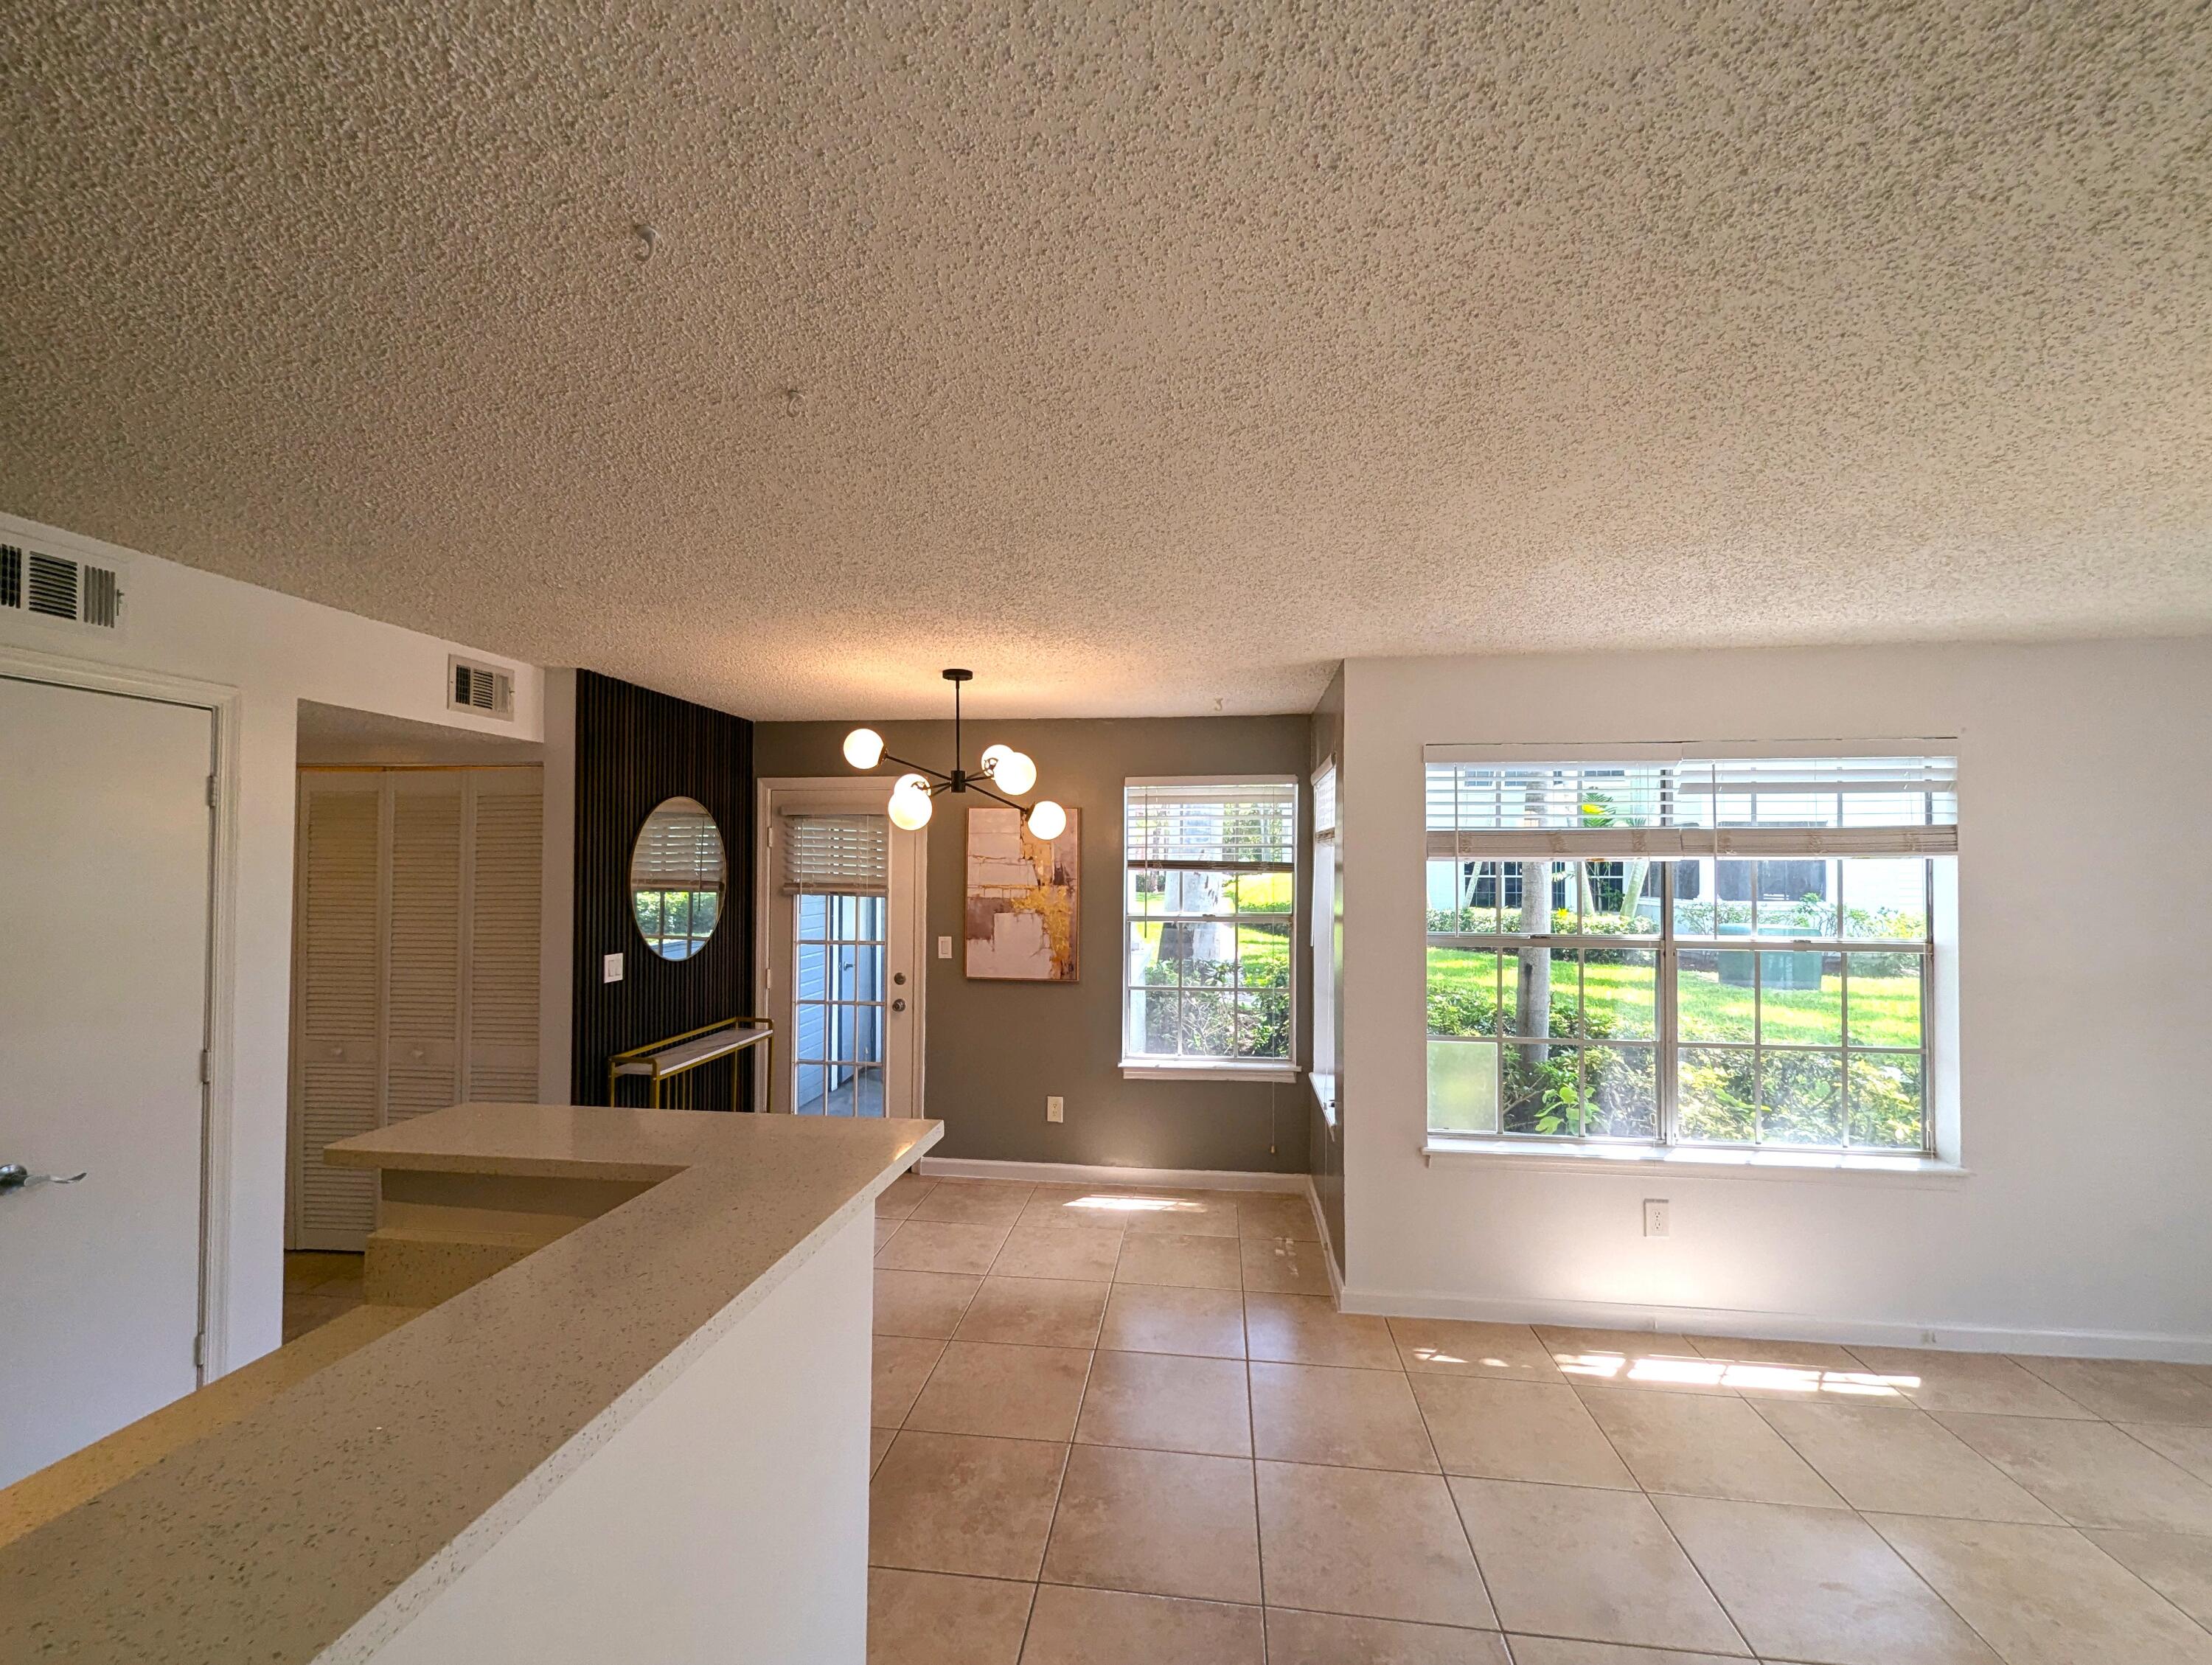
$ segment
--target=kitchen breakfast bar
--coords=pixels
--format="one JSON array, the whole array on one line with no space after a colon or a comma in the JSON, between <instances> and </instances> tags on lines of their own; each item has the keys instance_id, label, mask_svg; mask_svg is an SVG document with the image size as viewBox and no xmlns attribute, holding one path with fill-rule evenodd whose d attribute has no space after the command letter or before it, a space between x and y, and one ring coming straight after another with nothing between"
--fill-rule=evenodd
<instances>
[{"instance_id":1,"label":"kitchen breakfast bar","mask_svg":"<svg viewBox=\"0 0 2212 1665\"><path fill-rule=\"evenodd\" d=\"M557 1665L638 1659L860 1665L865 1653L872 1202L942 1136L940 1122L466 1103L331 1146L332 1163L380 1170L381 1222L368 1267L371 1310L345 1352L309 1336L30 1480L0 1495L0 1656L83 1662L334 1662Z\"/></svg>"}]
</instances>

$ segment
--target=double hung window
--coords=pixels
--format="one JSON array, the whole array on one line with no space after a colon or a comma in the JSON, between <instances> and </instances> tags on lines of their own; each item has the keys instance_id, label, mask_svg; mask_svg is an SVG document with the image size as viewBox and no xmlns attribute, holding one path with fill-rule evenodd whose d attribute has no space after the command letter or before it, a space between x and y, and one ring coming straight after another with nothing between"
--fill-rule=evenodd
<instances>
[{"instance_id":1,"label":"double hung window","mask_svg":"<svg viewBox=\"0 0 2212 1665\"><path fill-rule=\"evenodd\" d=\"M1293 941L1298 927L1295 881L1298 789L1292 777L1227 779L1132 779L1125 787L1124 1061L1134 1066L1288 1066L1293 1048Z\"/></svg>"},{"instance_id":2,"label":"double hung window","mask_svg":"<svg viewBox=\"0 0 2212 1665\"><path fill-rule=\"evenodd\" d=\"M1929 1005L1937 947L1936 864L1956 850L1956 762L1936 756L1711 757L1646 747L1589 762L1505 762L1487 749L1431 747L1426 763L1428 1118L1431 1133L1475 1137L1921 1153L1929 1150Z\"/></svg>"}]
</instances>

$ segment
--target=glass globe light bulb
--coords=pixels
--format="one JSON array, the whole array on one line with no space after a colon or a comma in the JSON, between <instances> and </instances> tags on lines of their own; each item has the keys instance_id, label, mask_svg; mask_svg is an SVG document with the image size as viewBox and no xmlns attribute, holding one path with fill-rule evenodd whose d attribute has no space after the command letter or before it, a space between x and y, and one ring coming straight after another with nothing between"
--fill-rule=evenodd
<instances>
[{"instance_id":1,"label":"glass globe light bulb","mask_svg":"<svg viewBox=\"0 0 2212 1665\"><path fill-rule=\"evenodd\" d=\"M872 769L880 759L884 750L884 742L881 736L871 728L860 727L851 732L843 741L843 754L849 765L860 769Z\"/></svg>"},{"instance_id":2,"label":"glass globe light bulb","mask_svg":"<svg viewBox=\"0 0 2212 1665\"><path fill-rule=\"evenodd\" d=\"M933 801L925 776L910 773L899 778L890 797L886 811L894 824L903 830L915 830L927 824L933 812Z\"/></svg>"},{"instance_id":3,"label":"glass globe light bulb","mask_svg":"<svg viewBox=\"0 0 2212 1665\"><path fill-rule=\"evenodd\" d=\"M982 752L982 763L990 767L994 785L1002 791L1018 796L1028 792L1036 784L1036 769L1032 759L1024 753L1002 744L994 744Z\"/></svg>"},{"instance_id":4,"label":"glass globe light bulb","mask_svg":"<svg viewBox=\"0 0 2212 1665\"><path fill-rule=\"evenodd\" d=\"M1028 813L1028 828L1033 836L1046 841L1056 839L1066 828L1066 811L1054 800L1043 799L1032 805Z\"/></svg>"}]
</instances>

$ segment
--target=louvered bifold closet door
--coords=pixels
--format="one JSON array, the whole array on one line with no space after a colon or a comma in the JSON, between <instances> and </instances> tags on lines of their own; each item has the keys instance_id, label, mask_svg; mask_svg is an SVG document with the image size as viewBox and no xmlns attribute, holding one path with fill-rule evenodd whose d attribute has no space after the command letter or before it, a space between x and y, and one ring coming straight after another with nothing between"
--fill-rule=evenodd
<instances>
[{"instance_id":1,"label":"louvered bifold closet door","mask_svg":"<svg viewBox=\"0 0 2212 1665\"><path fill-rule=\"evenodd\" d=\"M372 1173L326 1167L322 1152L329 1142L373 1130L380 1124L379 1096L380 791L374 775L338 775L302 783L298 842L295 1081L299 1131L295 1152L296 1247L359 1249L375 1218L375 1181Z\"/></svg>"},{"instance_id":2,"label":"louvered bifold closet door","mask_svg":"<svg viewBox=\"0 0 2212 1665\"><path fill-rule=\"evenodd\" d=\"M538 1097L538 1062L542 841L542 777L535 769L484 771L473 777L473 839L468 914L465 1097L475 1102L534 1103Z\"/></svg>"},{"instance_id":3,"label":"louvered bifold closet door","mask_svg":"<svg viewBox=\"0 0 2212 1665\"><path fill-rule=\"evenodd\" d=\"M377 1218L374 1175L325 1165L326 1144L468 1100L530 1103L537 1099L543 773L537 769L425 769L306 770L301 776L299 880L295 922L295 1248L361 1250Z\"/></svg>"},{"instance_id":4,"label":"louvered bifold closet door","mask_svg":"<svg viewBox=\"0 0 2212 1665\"><path fill-rule=\"evenodd\" d=\"M454 1104L462 1098L459 1077L462 976L462 896L465 777L454 770L387 775L387 790L391 793L390 923L387 938L384 1120L386 1126Z\"/></svg>"}]
</instances>

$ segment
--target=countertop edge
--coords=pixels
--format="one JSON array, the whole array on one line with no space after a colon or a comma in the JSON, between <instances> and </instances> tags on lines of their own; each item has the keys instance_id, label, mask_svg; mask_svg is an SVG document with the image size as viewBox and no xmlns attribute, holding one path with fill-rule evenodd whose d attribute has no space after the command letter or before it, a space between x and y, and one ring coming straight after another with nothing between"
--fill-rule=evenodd
<instances>
[{"instance_id":1,"label":"countertop edge","mask_svg":"<svg viewBox=\"0 0 2212 1665\"><path fill-rule=\"evenodd\" d=\"M691 1164L672 1159L653 1161L582 1158L490 1155L456 1152L384 1152L333 1144L325 1150L325 1165L371 1172L386 1170L548 1178L598 1179L653 1183L688 1171Z\"/></svg>"}]
</instances>

